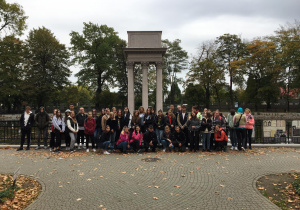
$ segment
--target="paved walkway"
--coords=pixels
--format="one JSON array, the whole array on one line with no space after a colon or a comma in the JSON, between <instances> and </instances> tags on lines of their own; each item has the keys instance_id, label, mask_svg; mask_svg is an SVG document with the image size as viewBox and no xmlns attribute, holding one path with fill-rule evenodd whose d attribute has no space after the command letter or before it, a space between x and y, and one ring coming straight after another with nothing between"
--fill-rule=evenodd
<instances>
[{"instance_id":1,"label":"paved walkway","mask_svg":"<svg viewBox=\"0 0 300 210\"><path fill-rule=\"evenodd\" d=\"M114 154L106 156L90 153L65 154L56 155L43 151L27 151L17 152L11 149L7 150L0 149L0 173L12 173L21 165L21 173L37 179L42 185L43 191L36 201L26 209L46 210L61 209L128 209L132 210L139 209L264 209L279 209L256 190L256 180L263 175L284 172L300 171L300 150L296 148L276 148L262 149L256 148L252 151L244 153L239 152L217 153L201 153L183 154L173 153L159 154L129 155ZM143 158L161 158L159 162L144 162Z\"/></svg>"}]
</instances>

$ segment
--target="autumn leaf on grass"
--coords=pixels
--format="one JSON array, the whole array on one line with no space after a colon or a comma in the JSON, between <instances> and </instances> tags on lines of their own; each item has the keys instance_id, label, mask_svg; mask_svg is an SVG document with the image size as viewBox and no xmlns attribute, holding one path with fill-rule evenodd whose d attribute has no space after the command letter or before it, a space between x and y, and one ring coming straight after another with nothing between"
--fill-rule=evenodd
<instances>
[{"instance_id":1,"label":"autumn leaf on grass","mask_svg":"<svg viewBox=\"0 0 300 210\"><path fill-rule=\"evenodd\" d=\"M194 173L194 171L190 171L190 173Z\"/></svg>"},{"instance_id":2,"label":"autumn leaf on grass","mask_svg":"<svg viewBox=\"0 0 300 210\"><path fill-rule=\"evenodd\" d=\"M154 200L158 200L160 198L156 197L153 197Z\"/></svg>"},{"instance_id":3,"label":"autumn leaf on grass","mask_svg":"<svg viewBox=\"0 0 300 210\"><path fill-rule=\"evenodd\" d=\"M87 181L91 181L91 179L87 179Z\"/></svg>"},{"instance_id":4,"label":"autumn leaf on grass","mask_svg":"<svg viewBox=\"0 0 300 210\"><path fill-rule=\"evenodd\" d=\"M61 185L58 187L62 188L64 186Z\"/></svg>"}]
</instances>

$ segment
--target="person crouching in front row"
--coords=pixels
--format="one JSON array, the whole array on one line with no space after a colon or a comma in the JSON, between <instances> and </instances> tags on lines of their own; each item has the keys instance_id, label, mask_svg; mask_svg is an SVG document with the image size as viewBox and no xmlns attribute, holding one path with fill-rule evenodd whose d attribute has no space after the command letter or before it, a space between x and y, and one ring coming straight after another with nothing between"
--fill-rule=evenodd
<instances>
[{"instance_id":1,"label":"person crouching in front row","mask_svg":"<svg viewBox=\"0 0 300 210\"><path fill-rule=\"evenodd\" d=\"M131 149L130 148L129 136L130 132L129 134L129 128L126 126L124 126L121 132L119 139L116 144L116 147L121 150L124 154L127 154L127 150Z\"/></svg>"},{"instance_id":2,"label":"person crouching in front row","mask_svg":"<svg viewBox=\"0 0 300 210\"><path fill-rule=\"evenodd\" d=\"M111 153L107 151L109 150L113 150L114 148L113 144L111 142L111 130L109 125L106 125L105 129L102 133L101 137L100 138L99 147L103 149L104 149L104 150L103 154L108 155Z\"/></svg>"},{"instance_id":3,"label":"person crouching in front row","mask_svg":"<svg viewBox=\"0 0 300 210\"><path fill-rule=\"evenodd\" d=\"M133 149L135 153L136 151L139 155L141 152L140 147L142 143L143 139L143 133L142 133L140 128L138 124L137 126L136 124L135 129L132 133L132 136L130 141L130 145Z\"/></svg>"},{"instance_id":4,"label":"person crouching in front row","mask_svg":"<svg viewBox=\"0 0 300 210\"><path fill-rule=\"evenodd\" d=\"M223 150L225 153L226 151L227 146L228 138L225 131L224 131L220 125L216 125L215 129L215 133L214 134L216 150L219 151Z\"/></svg>"},{"instance_id":5,"label":"person crouching in front row","mask_svg":"<svg viewBox=\"0 0 300 210\"><path fill-rule=\"evenodd\" d=\"M148 131L145 133L143 139L144 137L144 142L145 152L148 152L149 148L152 147L152 152L156 152L157 144L158 144L157 137L156 133L155 133L152 125L151 124L148 128Z\"/></svg>"},{"instance_id":6,"label":"person crouching in front row","mask_svg":"<svg viewBox=\"0 0 300 210\"><path fill-rule=\"evenodd\" d=\"M179 125L175 126L175 132L173 134L173 139L172 143L174 147L174 149L175 151L177 147L178 149L178 151L181 152L185 152L186 148L186 144L185 146L186 140L186 136L185 134L179 126L177 126Z\"/></svg>"},{"instance_id":7,"label":"person crouching in front row","mask_svg":"<svg viewBox=\"0 0 300 210\"><path fill-rule=\"evenodd\" d=\"M166 125L165 130L163 134L161 142L162 142L163 148L163 152L166 152L167 147L170 152L171 148L173 148L173 143L172 145L173 138L173 134L172 134L169 126L167 126Z\"/></svg>"}]
</instances>

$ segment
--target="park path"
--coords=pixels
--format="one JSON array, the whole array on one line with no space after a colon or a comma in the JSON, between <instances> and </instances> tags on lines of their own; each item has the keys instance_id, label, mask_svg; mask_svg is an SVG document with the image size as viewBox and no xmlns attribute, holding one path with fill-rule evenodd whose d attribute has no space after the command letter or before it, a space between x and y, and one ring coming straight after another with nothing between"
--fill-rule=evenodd
<instances>
[{"instance_id":1,"label":"park path","mask_svg":"<svg viewBox=\"0 0 300 210\"><path fill-rule=\"evenodd\" d=\"M87 154L79 152L71 155L65 153L58 156L45 151L27 151L17 152L13 150L0 149L0 173L12 173L21 165L21 173L36 179L42 184L43 189L38 199L27 208L28 210L79 209L128 209L132 210L139 209L262 209L279 209L259 193L255 185L258 178L267 174L300 171L300 150L293 148L256 148L252 151L244 153L239 152L217 153L194 153L190 154L166 153L135 155L137 154L128 155L114 154L105 156L91 153ZM159 162L144 162L144 158L159 158Z\"/></svg>"}]
</instances>

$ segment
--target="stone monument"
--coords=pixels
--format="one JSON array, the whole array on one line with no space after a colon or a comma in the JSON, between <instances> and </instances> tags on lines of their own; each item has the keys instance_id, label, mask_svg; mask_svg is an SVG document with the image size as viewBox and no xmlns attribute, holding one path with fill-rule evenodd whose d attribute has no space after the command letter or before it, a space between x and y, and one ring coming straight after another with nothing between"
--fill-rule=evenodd
<instances>
[{"instance_id":1,"label":"stone monument","mask_svg":"<svg viewBox=\"0 0 300 210\"><path fill-rule=\"evenodd\" d=\"M128 47L123 49L126 59L126 66L128 74L128 106L129 110L133 113L135 105L134 84L134 68L136 64L141 64L142 68L142 105L145 109L148 108L148 69L150 64L154 64L156 67L156 111L163 109L163 97L162 74L162 67L163 57L167 49L162 47L161 40L162 31L128 31Z\"/></svg>"}]
</instances>

